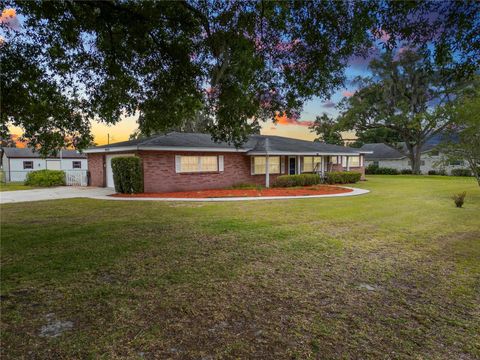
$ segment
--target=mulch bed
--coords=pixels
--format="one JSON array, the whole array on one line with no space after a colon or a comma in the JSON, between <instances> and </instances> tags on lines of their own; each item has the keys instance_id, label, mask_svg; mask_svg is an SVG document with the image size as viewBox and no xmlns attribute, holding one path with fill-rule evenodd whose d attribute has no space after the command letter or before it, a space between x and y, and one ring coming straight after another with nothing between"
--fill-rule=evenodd
<instances>
[{"instance_id":1,"label":"mulch bed","mask_svg":"<svg viewBox=\"0 0 480 360\"><path fill-rule=\"evenodd\" d=\"M311 186L299 188L285 188L251 189L216 189L210 190L188 191L177 192L159 193L122 194L116 194L110 195L115 197L156 198L212 198L235 197L259 197L292 196L300 196L323 195L347 193L354 190L333 186L320 185L318 186Z\"/></svg>"}]
</instances>

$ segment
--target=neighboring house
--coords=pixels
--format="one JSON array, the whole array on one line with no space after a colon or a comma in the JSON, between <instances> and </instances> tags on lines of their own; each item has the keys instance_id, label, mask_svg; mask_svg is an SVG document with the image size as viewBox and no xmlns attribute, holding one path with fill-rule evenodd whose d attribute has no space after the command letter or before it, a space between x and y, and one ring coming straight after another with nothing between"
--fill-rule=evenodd
<instances>
[{"instance_id":1,"label":"neighboring house","mask_svg":"<svg viewBox=\"0 0 480 360\"><path fill-rule=\"evenodd\" d=\"M91 148L86 150L92 186L114 187L111 159L120 156L138 156L143 160L144 192L164 192L222 188L242 183L257 184L268 186L281 174L319 173L323 174L329 171L348 170L360 172L364 178L364 151L357 149L322 143L275 136L251 135L246 143L240 148L224 143L215 143L208 134L171 132L167 134Z\"/></svg>"},{"instance_id":2,"label":"neighboring house","mask_svg":"<svg viewBox=\"0 0 480 360\"><path fill-rule=\"evenodd\" d=\"M31 150L30 148L22 148L4 147L3 161L3 170L6 182L20 182L25 180L28 173L32 171L45 169L56 170L63 170L70 174L83 173L86 178L87 167L88 165L86 156L74 150L63 150L55 157L42 158L40 154Z\"/></svg>"},{"instance_id":3,"label":"neighboring house","mask_svg":"<svg viewBox=\"0 0 480 360\"><path fill-rule=\"evenodd\" d=\"M411 169L411 162L408 157L398 150L383 143L374 143L370 144L365 144L359 149L365 151L370 151L371 153L365 155L365 166L368 166L372 164L382 167L393 168L398 170ZM463 168L466 166L463 161L458 161L450 163L447 165L441 163L442 155L436 148L437 143L427 143L423 148L421 156L421 161L420 170L423 174L427 174L431 170L439 171L443 170L450 175L452 169L459 168Z\"/></svg>"}]
</instances>

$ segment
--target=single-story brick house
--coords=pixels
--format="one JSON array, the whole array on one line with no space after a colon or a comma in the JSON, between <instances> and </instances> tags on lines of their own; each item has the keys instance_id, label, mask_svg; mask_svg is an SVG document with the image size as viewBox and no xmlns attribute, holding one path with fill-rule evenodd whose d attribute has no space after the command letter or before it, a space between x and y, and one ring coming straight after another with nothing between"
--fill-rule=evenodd
<instances>
[{"instance_id":1,"label":"single-story brick house","mask_svg":"<svg viewBox=\"0 0 480 360\"><path fill-rule=\"evenodd\" d=\"M222 188L242 183L257 184L268 186L281 174L320 173L346 170L360 172L364 178L364 155L368 151L340 146L276 136L258 135L251 135L246 143L239 148L223 142L214 142L209 134L173 132L166 134L90 148L84 151L88 157L88 165L92 186L113 187L113 177L110 159L120 156L137 156L141 158L143 166L145 192L164 192Z\"/></svg>"}]
</instances>

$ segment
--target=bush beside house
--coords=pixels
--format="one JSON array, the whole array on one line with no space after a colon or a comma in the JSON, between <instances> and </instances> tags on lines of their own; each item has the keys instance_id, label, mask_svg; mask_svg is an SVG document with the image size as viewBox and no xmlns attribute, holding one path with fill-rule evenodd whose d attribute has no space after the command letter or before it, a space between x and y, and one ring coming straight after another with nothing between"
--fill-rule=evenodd
<instances>
[{"instance_id":1,"label":"bush beside house","mask_svg":"<svg viewBox=\"0 0 480 360\"><path fill-rule=\"evenodd\" d=\"M371 175L397 175L400 173L397 169L385 167L378 167L380 166L373 164L371 164L365 168L365 173Z\"/></svg>"},{"instance_id":2,"label":"bush beside house","mask_svg":"<svg viewBox=\"0 0 480 360\"><path fill-rule=\"evenodd\" d=\"M315 185L321 183L321 179L320 175L316 174L300 174L296 175L285 175L277 177L274 186L277 187L284 187L305 186Z\"/></svg>"},{"instance_id":3,"label":"bush beside house","mask_svg":"<svg viewBox=\"0 0 480 360\"><path fill-rule=\"evenodd\" d=\"M112 167L114 183L116 192L125 194L138 193L143 193L143 174L141 162L141 159L137 157L117 157L112 159Z\"/></svg>"},{"instance_id":4,"label":"bush beside house","mask_svg":"<svg viewBox=\"0 0 480 360\"><path fill-rule=\"evenodd\" d=\"M58 170L39 170L33 171L28 173L25 181L25 185L34 186L45 187L58 186L62 186L66 185L65 176L65 172Z\"/></svg>"},{"instance_id":5,"label":"bush beside house","mask_svg":"<svg viewBox=\"0 0 480 360\"><path fill-rule=\"evenodd\" d=\"M346 184L359 182L361 178L361 174L357 172L327 172L326 175L325 182L328 184Z\"/></svg>"},{"instance_id":6,"label":"bush beside house","mask_svg":"<svg viewBox=\"0 0 480 360\"><path fill-rule=\"evenodd\" d=\"M472 171L469 169L464 168L466 169L459 168L461 169L454 169L451 171L451 175L454 176L465 176L467 177L472 176Z\"/></svg>"}]
</instances>

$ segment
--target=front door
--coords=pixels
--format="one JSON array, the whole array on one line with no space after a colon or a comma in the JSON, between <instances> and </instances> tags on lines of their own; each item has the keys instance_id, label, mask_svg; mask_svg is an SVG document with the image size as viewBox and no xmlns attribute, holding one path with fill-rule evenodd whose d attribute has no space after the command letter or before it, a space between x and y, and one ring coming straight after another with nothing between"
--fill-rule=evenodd
<instances>
[{"instance_id":1,"label":"front door","mask_svg":"<svg viewBox=\"0 0 480 360\"><path fill-rule=\"evenodd\" d=\"M289 175L292 175L296 174L296 157L289 157Z\"/></svg>"}]
</instances>

